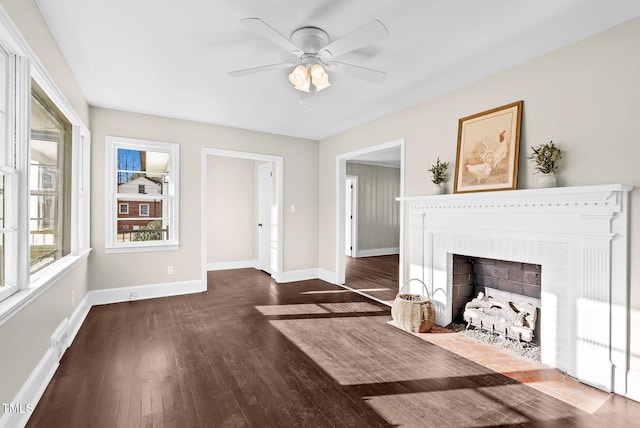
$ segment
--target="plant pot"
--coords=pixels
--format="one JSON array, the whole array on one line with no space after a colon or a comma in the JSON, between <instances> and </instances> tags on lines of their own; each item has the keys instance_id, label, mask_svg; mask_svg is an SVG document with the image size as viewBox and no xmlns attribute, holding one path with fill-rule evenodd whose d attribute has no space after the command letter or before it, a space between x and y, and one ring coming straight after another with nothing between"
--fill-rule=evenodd
<instances>
[{"instance_id":1,"label":"plant pot","mask_svg":"<svg viewBox=\"0 0 640 428\"><path fill-rule=\"evenodd\" d=\"M539 188L549 188L556 187L557 185L557 180L555 174L551 173L552 174L542 174L538 176L536 181L538 189Z\"/></svg>"},{"instance_id":2,"label":"plant pot","mask_svg":"<svg viewBox=\"0 0 640 428\"><path fill-rule=\"evenodd\" d=\"M432 194L435 195L445 194L444 184L442 183L438 184L434 184L432 190Z\"/></svg>"}]
</instances>

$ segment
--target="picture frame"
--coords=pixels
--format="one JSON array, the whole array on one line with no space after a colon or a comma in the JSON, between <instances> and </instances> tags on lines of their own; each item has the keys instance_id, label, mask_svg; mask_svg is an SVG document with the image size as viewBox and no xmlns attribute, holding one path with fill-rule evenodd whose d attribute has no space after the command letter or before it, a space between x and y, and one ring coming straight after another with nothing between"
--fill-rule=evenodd
<instances>
[{"instance_id":1,"label":"picture frame","mask_svg":"<svg viewBox=\"0 0 640 428\"><path fill-rule=\"evenodd\" d=\"M486 191L513 190L517 189L517 183L521 122L523 101L521 100L459 119L454 186L454 193L462 193Z\"/></svg>"}]
</instances>

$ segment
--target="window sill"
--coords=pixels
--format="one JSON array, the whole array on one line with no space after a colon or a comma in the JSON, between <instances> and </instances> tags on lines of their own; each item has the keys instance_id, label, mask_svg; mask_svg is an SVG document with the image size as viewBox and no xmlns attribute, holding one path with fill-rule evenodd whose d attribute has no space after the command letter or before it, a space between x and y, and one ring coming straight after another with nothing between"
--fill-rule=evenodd
<instances>
[{"instance_id":1,"label":"window sill","mask_svg":"<svg viewBox=\"0 0 640 428\"><path fill-rule=\"evenodd\" d=\"M32 280L28 288L19 291L4 300L0 302L0 325L2 325L18 312L60 279L64 275L88 257L92 249L89 249L77 255L70 255L65 257L32 277Z\"/></svg>"},{"instance_id":2,"label":"window sill","mask_svg":"<svg viewBox=\"0 0 640 428\"><path fill-rule=\"evenodd\" d=\"M105 254L114 253L142 252L163 251L174 251L179 249L179 244L165 244L165 245L129 246L105 247Z\"/></svg>"}]
</instances>

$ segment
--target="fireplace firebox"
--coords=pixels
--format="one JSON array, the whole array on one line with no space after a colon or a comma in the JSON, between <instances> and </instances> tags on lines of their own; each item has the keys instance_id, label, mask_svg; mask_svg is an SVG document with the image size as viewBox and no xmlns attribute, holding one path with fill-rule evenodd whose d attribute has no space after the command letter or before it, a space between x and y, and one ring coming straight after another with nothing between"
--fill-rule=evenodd
<instances>
[{"instance_id":1,"label":"fireplace firebox","mask_svg":"<svg viewBox=\"0 0 640 428\"><path fill-rule=\"evenodd\" d=\"M453 254L451 268L452 300L452 321L457 322L464 321L474 326L516 339L540 344L540 340L541 280L542 266L535 264ZM533 312L526 315L522 312Z\"/></svg>"}]
</instances>

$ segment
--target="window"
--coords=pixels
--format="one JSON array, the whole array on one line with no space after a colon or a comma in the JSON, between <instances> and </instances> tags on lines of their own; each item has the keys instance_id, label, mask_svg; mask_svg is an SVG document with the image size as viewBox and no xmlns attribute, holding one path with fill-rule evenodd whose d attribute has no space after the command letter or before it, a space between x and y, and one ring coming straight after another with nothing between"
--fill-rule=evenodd
<instances>
[{"instance_id":1,"label":"window","mask_svg":"<svg viewBox=\"0 0 640 428\"><path fill-rule=\"evenodd\" d=\"M120 203L119 206L119 214L126 215L130 214L129 213L129 205L126 203Z\"/></svg>"},{"instance_id":2,"label":"window","mask_svg":"<svg viewBox=\"0 0 640 428\"><path fill-rule=\"evenodd\" d=\"M17 312L27 303L48 288L62 274L89 255L89 194L90 134L81 119L54 84L52 79L23 39L14 37L15 32L7 28L4 20L0 19L0 323ZM0 10L0 18L5 17Z\"/></svg>"},{"instance_id":3,"label":"window","mask_svg":"<svg viewBox=\"0 0 640 428\"><path fill-rule=\"evenodd\" d=\"M178 144L124 138L106 137L106 192L110 197L107 208L106 247L107 252L176 249L179 243L178 216L178 181L179 149ZM121 207L128 204L127 213L123 212Z\"/></svg>"},{"instance_id":4,"label":"window","mask_svg":"<svg viewBox=\"0 0 640 428\"><path fill-rule=\"evenodd\" d=\"M31 107L30 178L30 199L29 203L30 221L30 259L31 273L36 272L70 253L71 235L71 125L36 82L32 82Z\"/></svg>"},{"instance_id":5,"label":"window","mask_svg":"<svg viewBox=\"0 0 640 428\"><path fill-rule=\"evenodd\" d=\"M17 190L18 172L15 161L14 152L15 146L11 130L10 111L12 107L10 96L10 66L12 59L8 52L0 47L0 301L18 290L16 256L18 251L17 244Z\"/></svg>"}]
</instances>

